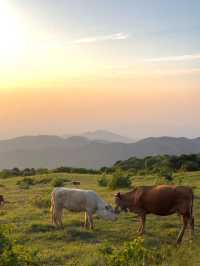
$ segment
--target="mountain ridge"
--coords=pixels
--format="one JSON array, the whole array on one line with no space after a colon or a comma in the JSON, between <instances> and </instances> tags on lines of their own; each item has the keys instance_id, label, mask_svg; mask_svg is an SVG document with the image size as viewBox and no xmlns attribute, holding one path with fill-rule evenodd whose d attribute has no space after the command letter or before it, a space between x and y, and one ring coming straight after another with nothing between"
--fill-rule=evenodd
<instances>
[{"instance_id":1,"label":"mountain ridge","mask_svg":"<svg viewBox=\"0 0 200 266\"><path fill-rule=\"evenodd\" d=\"M62 166L66 166L92 168L99 168L103 166L110 166L119 160L125 160L133 156L141 158L151 155L160 155L164 154L175 155L195 153L200 153L200 137L191 139L182 137L150 137L132 143L110 142L103 142L96 140L90 140L82 136L73 136L66 139L58 136L44 135L40 135L36 136L24 136L6 140L0 140L0 169L6 168L21 167L19 168L33 167L37 168L42 167L52 168Z\"/></svg>"}]
</instances>

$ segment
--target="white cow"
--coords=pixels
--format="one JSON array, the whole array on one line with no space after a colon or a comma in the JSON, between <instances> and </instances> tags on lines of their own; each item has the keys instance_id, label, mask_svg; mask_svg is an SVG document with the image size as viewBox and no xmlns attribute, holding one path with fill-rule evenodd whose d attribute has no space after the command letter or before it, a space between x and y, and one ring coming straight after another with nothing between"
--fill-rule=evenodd
<instances>
[{"instance_id":1,"label":"white cow","mask_svg":"<svg viewBox=\"0 0 200 266\"><path fill-rule=\"evenodd\" d=\"M52 191L51 198L52 223L56 225L62 225L62 212L64 208L71 211L79 212L84 211L85 213L85 221L84 226L86 227L90 226L92 230L94 226L93 223L93 219L92 215L95 213L104 219L115 221L117 217L112 207L109 205L96 194L96 192L90 190L74 189L61 187L57 187Z\"/></svg>"}]
</instances>

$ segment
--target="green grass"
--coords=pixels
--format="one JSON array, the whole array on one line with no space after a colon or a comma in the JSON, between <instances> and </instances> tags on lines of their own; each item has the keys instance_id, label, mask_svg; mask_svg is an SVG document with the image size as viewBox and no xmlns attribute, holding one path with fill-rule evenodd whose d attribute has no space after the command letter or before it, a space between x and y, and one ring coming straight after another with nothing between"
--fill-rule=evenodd
<instances>
[{"instance_id":1,"label":"green grass","mask_svg":"<svg viewBox=\"0 0 200 266\"><path fill-rule=\"evenodd\" d=\"M125 242L133 240L137 237L136 233L138 225L138 221L136 215L129 213L121 213L117 221L113 222L103 220L95 217L95 230L87 230L81 227L81 222L84 218L84 213L75 213L64 211L63 221L64 223L64 229L57 229L51 225L51 221L49 207L50 194L53 188L51 181L56 177L61 177L66 180L65 187L74 187L68 180L77 180L81 182L79 188L96 190L98 194L108 202L113 205L113 196L116 191L111 191L105 187L101 187L97 185L98 175L64 174L50 174L48 175L36 176L32 177L36 182L27 189L23 189L15 184L24 177L16 177L0 180L0 194L4 195L5 199L10 202L0 209L0 225L7 224L12 225L13 229L12 237L20 244L38 249L44 265L52 266L73 265L104 265L102 259L102 255L100 251L105 244L113 248L121 248ZM145 242L145 246L149 248L155 248L167 256L167 260L161 265L182 265L200 265L200 200L195 200L194 208L195 222L195 239L190 243L188 231L185 234L183 244L178 249L175 245L175 241L180 227L180 218L175 215L164 217L159 217L152 215L147 216ZM181 182L185 185L193 186L195 195L200 196L200 172L194 172L192 173L181 173L175 175L175 183ZM151 176L139 177L132 177L132 185L151 185L155 183L157 177ZM127 191L127 189L122 189L119 191Z\"/></svg>"}]
</instances>

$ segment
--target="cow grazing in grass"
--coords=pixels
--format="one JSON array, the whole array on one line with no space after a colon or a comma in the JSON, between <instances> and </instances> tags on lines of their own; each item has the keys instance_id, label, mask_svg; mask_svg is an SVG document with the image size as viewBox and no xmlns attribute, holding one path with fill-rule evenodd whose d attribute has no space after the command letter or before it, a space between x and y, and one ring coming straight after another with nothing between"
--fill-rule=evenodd
<instances>
[{"instance_id":1,"label":"cow grazing in grass","mask_svg":"<svg viewBox=\"0 0 200 266\"><path fill-rule=\"evenodd\" d=\"M165 185L161 185L157 186L148 186L138 187L134 189L130 192L122 194L119 191L115 196L115 200L116 206L115 211L116 213L121 210L133 212L137 214L140 218L140 226L137 233L143 234L145 226L145 219L147 214L154 214L162 216L170 215L176 213L183 217L183 226L179 234L177 239L177 243L180 243L188 224L189 224L191 235L192 237L194 230L193 205L193 193L191 188L185 186Z\"/></svg>"},{"instance_id":2,"label":"cow grazing in grass","mask_svg":"<svg viewBox=\"0 0 200 266\"><path fill-rule=\"evenodd\" d=\"M1 194L0 196L0 206L3 206L5 202L4 198Z\"/></svg>"},{"instance_id":3,"label":"cow grazing in grass","mask_svg":"<svg viewBox=\"0 0 200 266\"><path fill-rule=\"evenodd\" d=\"M96 194L96 192L89 190L73 189L60 187L54 189L51 195L51 202L52 222L53 224L62 226L62 212L64 208L71 211L80 212L85 211L85 222L84 226L86 227L90 226L91 230L94 227L93 222L93 214L95 213L99 216L105 219L110 220L116 220L116 215L114 212L113 208L109 205Z\"/></svg>"}]
</instances>

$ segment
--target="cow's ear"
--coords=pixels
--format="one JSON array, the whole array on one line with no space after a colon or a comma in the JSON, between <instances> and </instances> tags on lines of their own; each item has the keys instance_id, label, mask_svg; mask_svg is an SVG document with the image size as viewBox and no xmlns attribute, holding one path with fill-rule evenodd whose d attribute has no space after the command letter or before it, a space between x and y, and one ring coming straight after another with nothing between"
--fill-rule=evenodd
<instances>
[{"instance_id":1,"label":"cow's ear","mask_svg":"<svg viewBox=\"0 0 200 266\"><path fill-rule=\"evenodd\" d=\"M115 194L115 198L117 198L121 199L121 195L119 191L118 193Z\"/></svg>"}]
</instances>

